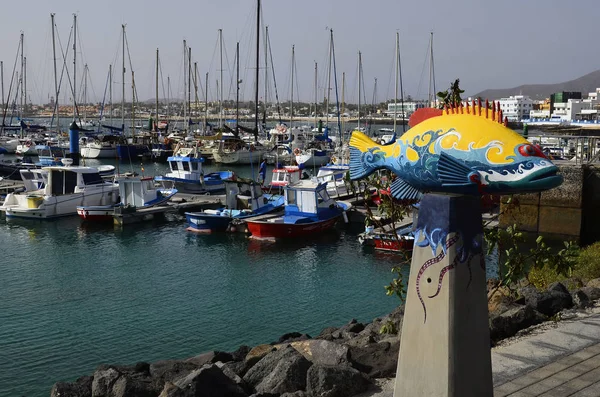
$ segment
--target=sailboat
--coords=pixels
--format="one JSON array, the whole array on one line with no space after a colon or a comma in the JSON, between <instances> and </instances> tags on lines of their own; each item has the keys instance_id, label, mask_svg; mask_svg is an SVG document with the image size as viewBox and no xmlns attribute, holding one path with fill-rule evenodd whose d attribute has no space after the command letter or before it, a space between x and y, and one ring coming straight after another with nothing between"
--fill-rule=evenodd
<instances>
[{"instance_id":1,"label":"sailboat","mask_svg":"<svg viewBox=\"0 0 600 397\"><path fill-rule=\"evenodd\" d=\"M257 26L256 67L255 108L254 142L246 142L238 136L241 126L237 126L233 137L228 137L221 140L218 148L213 152L214 158L217 163L232 164L258 164L268 150L258 140L259 124L258 120L259 114L258 102L259 98L258 92L259 88L260 44L259 40L260 36L260 0L257 0ZM238 46L237 65L239 71L239 48Z\"/></svg>"}]
</instances>

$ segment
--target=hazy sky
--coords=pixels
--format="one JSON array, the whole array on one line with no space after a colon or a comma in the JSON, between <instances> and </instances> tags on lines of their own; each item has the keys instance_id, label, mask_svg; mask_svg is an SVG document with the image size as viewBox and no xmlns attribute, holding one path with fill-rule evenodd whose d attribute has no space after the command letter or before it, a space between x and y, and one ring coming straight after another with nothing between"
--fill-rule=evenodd
<instances>
[{"instance_id":1,"label":"hazy sky","mask_svg":"<svg viewBox=\"0 0 600 397\"><path fill-rule=\"evenodd\" d=\"M329 27L334 31L339 91L341 97L341 74L346 71L346 102L357 102L357 53L362 52L364 83L368 103L373 99L374 78L378 78L377 101L393 97L395 32L399 32L405 93L414 97L426 97L428 90L428 72L423 73L430 31L434 31L434 54L437 89L446 88L452 79L459 78L467 94L473 94L487 88L505 88L527 83L551 83L572 79L600 68L600 53L597 42L599 0L574 0L569 2L554 0L434 0L412 1L390 0L262 0L264 22L269 28L273 58L280 100L288 100L290 93L291 45L295 44L298 92L293 97L308 101L314 98L314 61L319 63L319 99L326 84L326 64L328 57ZM225 97L236 98L230 82L234 73L235 41L241 42L242 99L253 99L254 34L256 0L210 0L182 1L134 0L74 1L22 0L3 3L0 30L0 60L4 61L5 94L8 88L21 30L25 33L25 55L27 59L27 92L33 102L46 101L53 92L52 51L50 13L54 13L62 46L66 47L72 23L72 14L77 12L79 28L78 81L81 76L83 62L88 63L91 80L88 97L101 101L104 93L109 63L120 63L120 26L125 22L138 95L141 100L154 98L155 52L159 47L162 69L161 98L170 75L172 96L183 96L183 38L192 48L192 59L197 63L203 86L205 73L209 73L209 99L214 100L219 66L217 31L222 28L228 65L224 80ZM113 101L121 101L121 80L117 66L113 86ZM126 98L131 98L131 79L128 65ZM65 101L68 85L62 84L61 102ZM71 54L67 65L72 69Z\"/></svg>"}]
</instances>

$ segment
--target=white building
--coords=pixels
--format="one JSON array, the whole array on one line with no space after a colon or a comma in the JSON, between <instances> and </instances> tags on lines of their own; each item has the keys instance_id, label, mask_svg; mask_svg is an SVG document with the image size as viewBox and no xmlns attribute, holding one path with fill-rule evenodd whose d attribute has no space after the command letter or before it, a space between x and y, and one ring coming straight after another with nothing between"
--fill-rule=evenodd
<instances>
[{"instance_id":1,"label":"white building","mask_svg":"<svg viewBox=\"0 0 600 397\"><path fill-rule=\"evenodd\" d=\"M511 96L508 98L502 98L499 100L500 106L504 116L510 121L517 122L523 119L530 119L530 113L533 107L533 102L530 97L522 95L517 95L515 96Z\"/></svg>"},{"instance_id":2,"label":"white building","mask_svg":"<svg viewBox=\"0 0 600 397\"><path fill-rule=\"evenodd\" d=\"M406 102L406 100L403 104L399 102L397 105L394 103L389 103L386 113L387 116L392 117L394 116L394 113L396 113L397 117L402 117L403 113L405 117L410 117L418 108L424 108L428 105L424 102Z\"/></svg>"}]
</instances>

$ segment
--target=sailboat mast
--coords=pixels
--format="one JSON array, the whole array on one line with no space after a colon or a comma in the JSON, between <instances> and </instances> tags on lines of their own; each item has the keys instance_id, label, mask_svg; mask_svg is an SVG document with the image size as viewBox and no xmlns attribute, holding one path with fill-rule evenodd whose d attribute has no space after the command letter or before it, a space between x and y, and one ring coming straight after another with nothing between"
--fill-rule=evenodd
<instances>
[{"instance_id":1,"label":"sailboat mast","mask_svg":"<svg viewBox=\"0 0 600 397\"><path fill-rule=\"evenodd\" d=\"M77 25L77 15L73 13L73 71L73 120L76 121L76 81L77 83L76 74L76 47Z\"/></svg>"},{"instance_id":2,"label":"sailboat mast","mask_svg":"<svg viewBox=\"0 0 600 397\"><path fill-rule=\"evenodd\" d=\"M406 114L404 102L404 96L402 76L401 59L401 57L399 47L399 35L397 38L397 54L398 72L398 76L400 88L400 94L402 113L402 128L404 133L406 130L406 121L405 123ZM395 134L395 129L394 132Z\"/></svg>"},{"instance_id":3,"label":"sailboat mast","mask_svg":"<svg viewBox=\"0 0 600 397\"><path fill-rule=\"evenodd\" d=\"M20 117L22 121L23 113L23 77L24 61L23 48L24 34L25 33L21 32L20 39L20 45L21 53L20 51L21 64L21 68L20 77L21 75L20 84L21 93L20 96ZM23 124L21 121L20 126L20 137L23 138Z\"/></svg>"},{"instance_id":4,"label":"sailboat mast","mask_svg":"<svg viewBox=\"0 0 600 397\"><path fill-rule=\"evenodd\" d=\"M256 65L255 76L256 80L255 93L255 140L259 139L258 138L258 130L259 120L258 110L259 90L259 77L260 55L260 20L261 0L257 0L257 6L256 35Z\"/></svg>"},{"instance_id":5,"label":"sailboat mast","mask_svg":"<svg viewBox=\"0 0 600 397\"><path fill-rule=\"evenodd\" d=\"M220 82L219 105L219 126L222 130L223 124L223 118L222 120L223 114L223 47L222 28L217 31L219 32L220 58Z\"/></svg>"},{"instance_id":6,"label":"sailboat mast","mask_svg":"<svg viewBox=\"0 0 600 397\"><path fill-rule=\"evenodd\" d=\"M57 129L60 133L60 126L59 105L58 95L59 96L58 84L56 56L55 33L55 24L54 20L55 14L51 13L52 36L53 58L54 77L55 93L55 100L54 111L56 115L57 125ZM52 129L52 124L51 127Z\"/></svg>"},{"instance_id":7,"label":"sailboat mast","mask_svg":"<svg viewBox=\"0 0 600 397\"><path fill-rule=\"evenodd\" d=\"M293 124L293 118L294 114L293 111L294 89L294 79L295 51L295 47L296 46L292 45L292 56L291 77L291 92L290 113L290 128L292 128Z\"/></svg>"},{"instance_id":8,"label":"sailboat mast","mask_svg":"<svg viewBox=\"0 0 600 397\"><path fill-rule=\"evenodd\" d=\"M168 125L170 117L170 95L171 91L170 86L170 76L167 76L167 112L166 117L167 127L168 129Z\"/></svg>"},{"instance_id":9,"label":"sailboat mast","mask_svg":"<svg viewBox=\"0 0 600 397\"><path fill-rule=\"evenodd\" d=\"M87 84L88 70L88 66L86 63L84 66L83 92L83 106L84 120L87 120L87 111L86 107L87 97Z\"/></svg>"},{"instance_id":10,"label":"sailboat mast","mask_svg":"<svg viewBox=\"0 0 600 397\"><path fill-rule=\"evenodd\" d=\"M122 128L123 134L125 131L125 122L124 124L125 116L125 75L126 71L125 66L125 26L126 25L122 24L122 93L121 114Z\"/></svg>"},{"instance_id":11,"label":"sailboat mast","mask_svg":"<svg viewBox=\"0 0 600 397\"><path fill-rule=\"evenodd\" d=\"M326 120L326 126L328 125L329 121L329 106L331 86L331 81L332 59L332 53L333 35L333 31L331 28L330 33L329 53L328 68L328 78L327 87L326 104L325 108Z\"/></svg>"},{"instance_id":12,"label":"sailboat mast","mask_svg":"<svg viewBox=\"0 0 600 397\"><path fill-rule=\"evenodd\" d=\"M3 115L5 114L4 89L4 68L3 61L0 61L0 83L1 99L2 111ZM4 123L3 121L1 125L0 123L0 135L3 135L4 131ZM4 120L4 115L3 118Z\"/></svg>"},{"instance_id":13,"label":"sailboat mast","mask_svg":"<svg viewBox=\"0 0 600 397\"><path fill-rule=\"evenodd\" d=\"M314 128L317 128L318 122L318 66L317 62L315 62L315 66L314 71L315 69L314 79L315 99L315 109L314 124L315 122Z\"/></svg>"},{"instance_id":14,"label":"sailboat mast","mask_svg":"<svg viewBox=\"0 0 600 397\"><path fill-rule=\"evenodd\" d=\"M236 124L235 135L237 136L239 133L239 86L240 82L239 73L239 62L240 64L239 55L239 42L237 42L236 45Z\"/></svg>"},{"instance_id":15,"label":"sailboat mast","mask_svg":"<svg viewBox=\"0 0 600 397\"><path fill-rule=\"evenodd\" d=\"M358 53L358 126L357 126L360 131L361 121L361 93L362 71L362 56L360 50Z\"/></svg>"},{"instance_id":16,"label":"sailboat mast","mask_svg":"<svg viewBox=\"0 0 600 397\"><path fill-rule=\"evenodd\" d=\"M346 86L345 79L345 72L343 72L342 75L342 107L341 112L343 116L345 109L345 84ZM340 135L343 136L344 125L345 119L346 118L342 117L342 132L340 132Z\"/></svg>"},{"instance_id":17,"label":"sailboat mast","mask_svg":"<svg viewBox=\"0 0 600 397\"><path fill-rule=\"evenodd\" d=\"M110 64L109 67L109 101L110 107L109 114L110 124L112 127L113 119L113 111L112 92L112 64Z\"/></svg>"},{"instance_id":18,"label":"sailboat mast","mask_svg":"<svg viewBox=\"0 0 600 397\"><path fill-rule=\"evenodd\" d=\"M433 32L431 32L430 35L430 77L429 92L430 98L429 96L430 106L435 107L435 103L436 101L435 97L436 93L435 80L434 61L433 52ZM433 94L431 91L432 87L433 89Z\"/></svg>"},{"instance_id":19,"label":"sailboat mast","mask_svg":"<svg viewBox=\"0 0 600 397\"><path fill-rule=\"evenodd\" d=\"M27 63L27 59L28 58L24 57L24 66L23 85L23 90L24 102L23 115L25 115L27 108Z\"/></svg>"},{"instance_id":20,"label":"sailboat mast","mask_svg":"<svg viewBox=\"0 0 600 397\"><path fill-rule=\"evenodd\" d=\"M187 119L187 108L185 99L185 95L187 87L186 88L187 82L186 78L187 68L187 57L188 59L187 50L187 44L185 38L183 41L183 82L184 86L183 93L183 127L185 132L186 123Z\"/></svg>"},{"instance_id":21,"label":"sailboat mast","mask_svg":"<svg viewBox=\"0 0 600 397\"><path fill-rule=\"evenodd\" d=\"M132 108L131 125L131 136L133 137L135 134L135 87L134 72L132 69L131 73L132 77L132 82L131 86L132 90L132 103L131 110Z\"/></svg>"},{"instance_id":22,"label":"sailboat mast","mask_svg":"<svg viewBox=\"0 0 600 397\"><path fill-rule=\"evenodd\" d=\"M399 34L400 33L396 32L395 58L395 84L394 104L393 125L393 129L395 133L397 126L397 115L398 107L397 109L398 99L398 82L399 60ZM402 106L402 112L404 112L404 106Z\"/></svg>"},{"instance_id":23,"label":"sailboat mast","mask_svg":"<svg viewBox=\"0 0 600 397\"><path fill-rule=\"evenodd\" d=\"M266 26L265 29L264 52L265 56L264 58L265 68L264 81L265 79L264 87L265 91L264 92L264 112L265 118L264 116L263 123L266 118L266 110L268 98L269 98L268 93L268 62L269 58L268 55L269 35L268 26Z\"/></svg>"},{"instance_id":24,"label":"sailboat mast","mask_svg":"<svg viewBox=\"0 0 600 397\"><path fill-rule=\"evenodd\" d=\"M188 47L188 96L187 100L188 114L188 119L185 120L187 128L189 132L190 127L191 115L191 74L192 76L191 62L192 58L191 57L191 51L192 51L191 47Z\"/></svg>"},{"instance_id":25,"label":"sailboat mast","mask_svg":"<svg viewBox=\"0 0 600 397\"><path fill-rule=\"evenodd\" d=\"M156 95L155 112L156 110L155 117L155 123L153 127L153 131L157 131L159 114L159 50L157 47L156 52L156 76L155 87Z\"/></svg>"},{"instance_id":26,"label":"sailboat mast","mask_svg":"<svg viewBox=\"0 0 600 397\"><path fill-rule=\"evenodd\" d=\"M198 67L197 62L194 62L194 80L195 100L195 106L196 112L197 112L199 108L198 85L199 87L198 74Z\"/></svg>"},{"instance_id":27,"label":"sailboat mast","mask_svg":"<svg viewBox=\"0 0 600 397\"><path fill-rule=\"evenodd\" d=\"M204 120L204 132L206 136L206 134L208 126L208 80L209 76L208 71L205 75L205 99Z\"/></svg>"}]
</instances>

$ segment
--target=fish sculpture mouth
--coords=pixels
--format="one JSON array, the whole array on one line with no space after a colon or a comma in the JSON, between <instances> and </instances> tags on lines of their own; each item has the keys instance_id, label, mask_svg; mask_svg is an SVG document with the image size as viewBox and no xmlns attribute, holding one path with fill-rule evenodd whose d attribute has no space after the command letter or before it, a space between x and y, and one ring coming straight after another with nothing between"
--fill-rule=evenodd
<instances>
[{"instance_id":1,"label":"fish sculpture mouth","mask_svg":"<svg viewBox=\"0 0 600 397\"><path fill-rule=\"evenodd\" d=\"M559 186L563 181L563 177L560 175L558 175L558 170L559 171L557 167L550 167L552 168L540 170L532 175L527 180L523 187L527 191L537 191L549 189Z\"/></svg>"}]
</instances>

